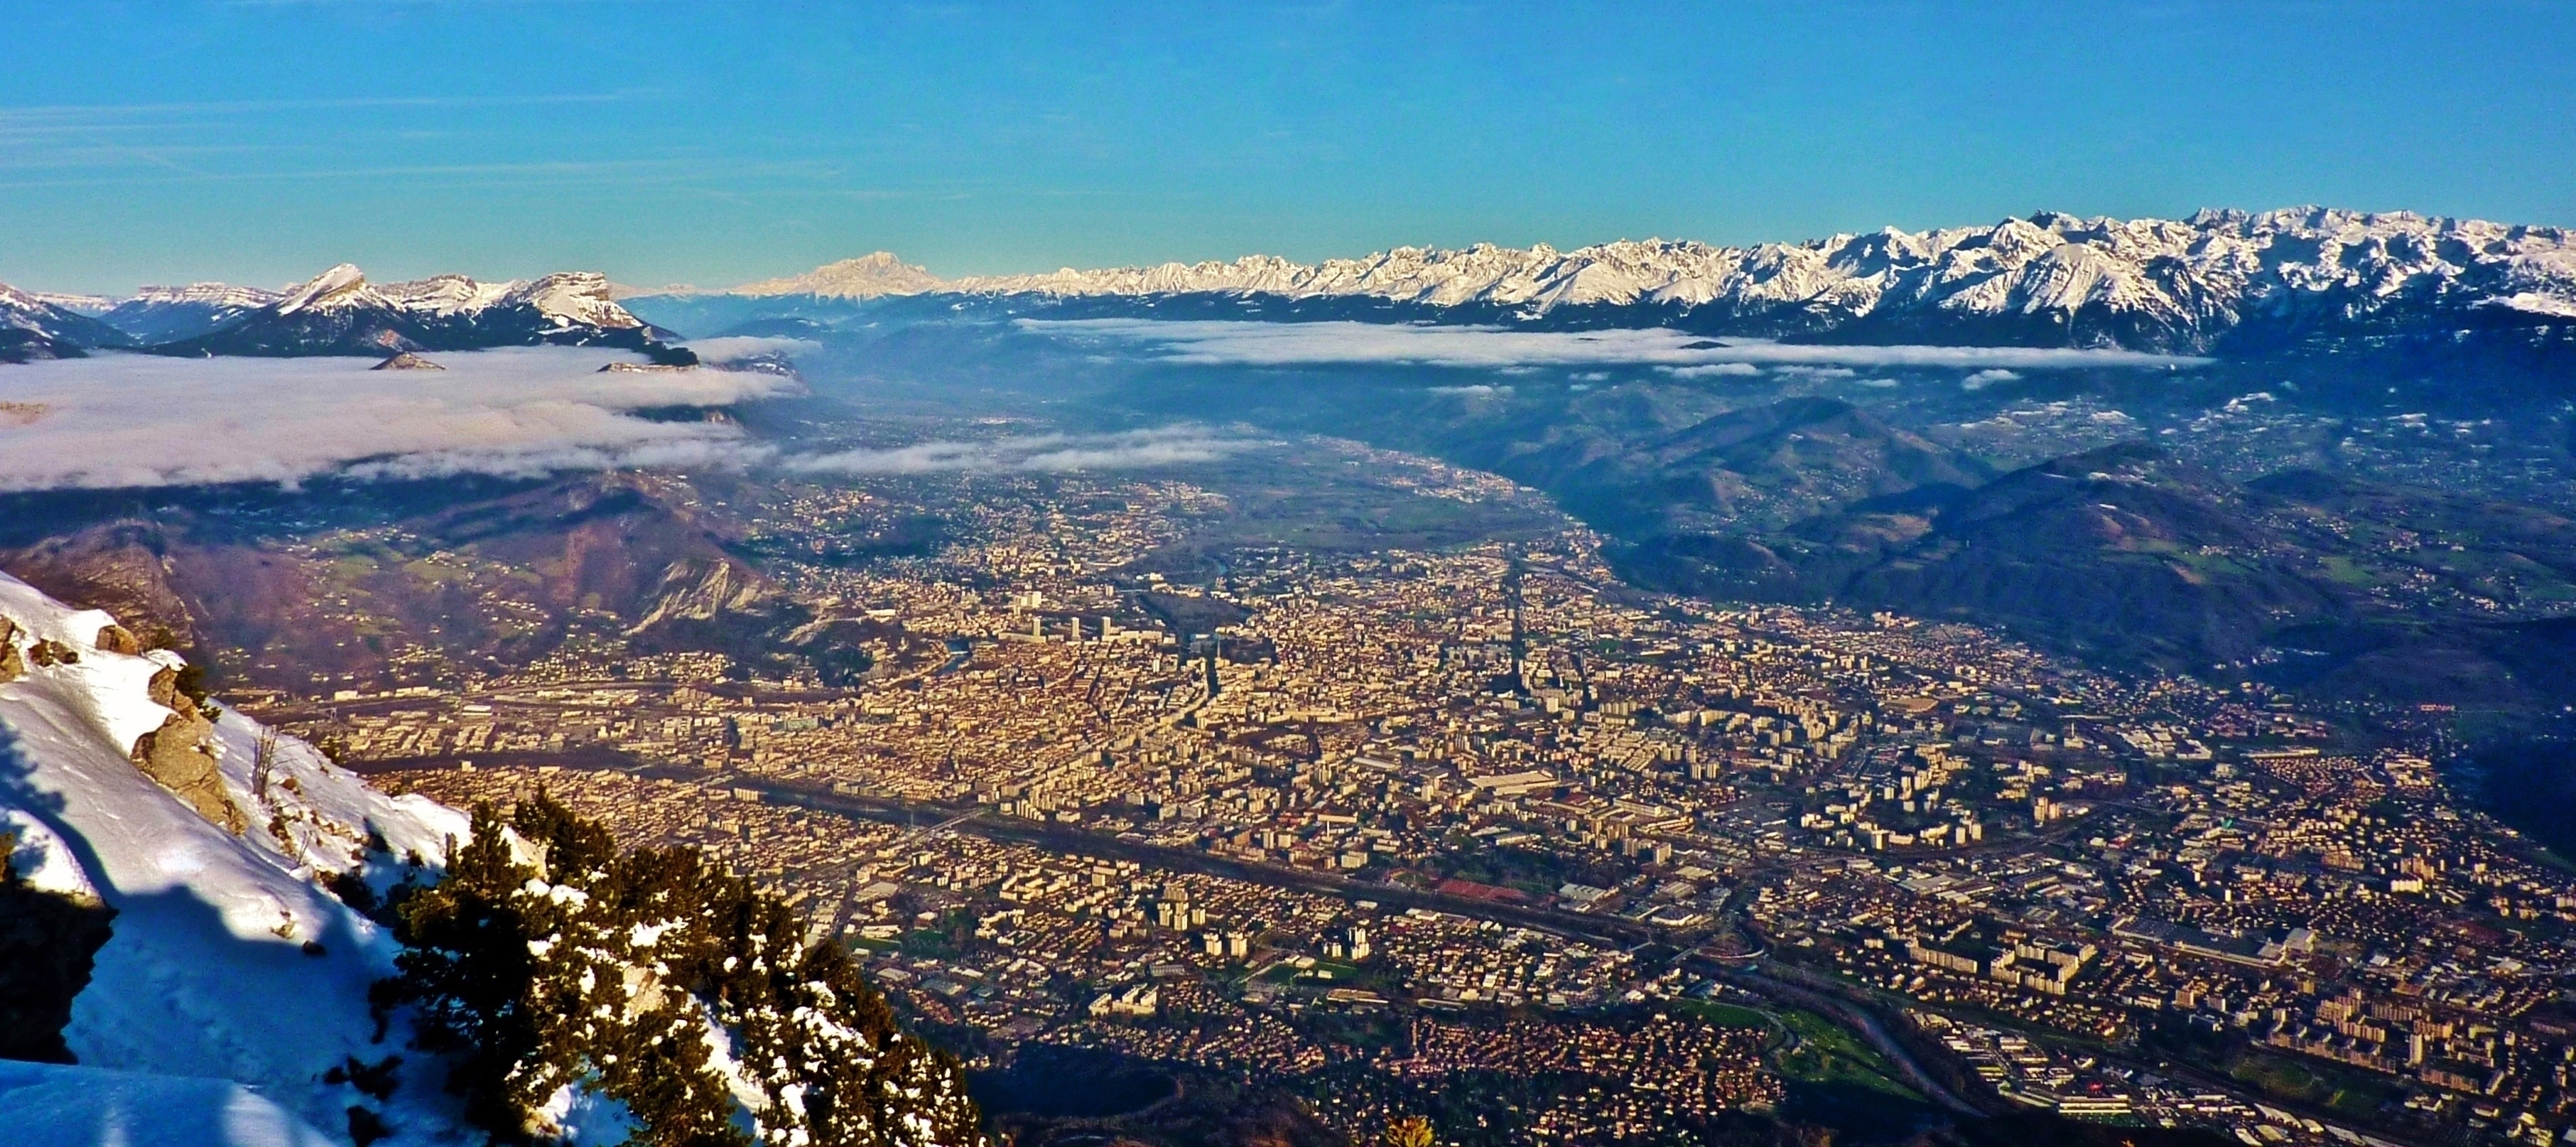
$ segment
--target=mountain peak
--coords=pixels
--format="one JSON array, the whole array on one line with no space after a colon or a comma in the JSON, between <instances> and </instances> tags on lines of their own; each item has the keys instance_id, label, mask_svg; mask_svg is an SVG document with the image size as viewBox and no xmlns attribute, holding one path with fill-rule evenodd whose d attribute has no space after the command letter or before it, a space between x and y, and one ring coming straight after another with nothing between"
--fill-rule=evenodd
<instances>
[{"instance_id":1,"label":"mountain peak","mask_svg":"<svg viewBox=\"0 0 2576 1147\"><path fill-rule=\"evenodd\" d=\"M867 298L935 292L946 288L949 284L920 266L906 263L889 251L878 251L860 257L836 261L800 275L760 281L735 288L732 293L757 296L803 294L842 298Z\"/></svg>"},{"instance_id":2,"label":"mountain peak","mask_svg":"<svg viewBox=\"0 0 2576 1147\"><path fill-rule=\"evenodd\" d=\"M289 290L274 306L277 314L293 314L304 309L326 307L349 300L366 286L366 278L357 266L341 262L314 278Z\"/></svg>"},{"instance_id":3,"label":"mountain peak","mask_svg":"<svg viewBox=\"0 0 2576 1147\"><path fill-rule=\"evenodd\" d=\"M400 351L477 349L496 346L553 344L618 346L651 354L659 349L658 334L611 299L607 276L596 271L559 272L528 280L484 282L459 274L441 274L406 282L371 283L356 266L343 263L261 305L256 296L202 284L152 300L136 299L110 315L162 353L262 355L363 354L378 358Z\"/></svg>"}]
</instances>

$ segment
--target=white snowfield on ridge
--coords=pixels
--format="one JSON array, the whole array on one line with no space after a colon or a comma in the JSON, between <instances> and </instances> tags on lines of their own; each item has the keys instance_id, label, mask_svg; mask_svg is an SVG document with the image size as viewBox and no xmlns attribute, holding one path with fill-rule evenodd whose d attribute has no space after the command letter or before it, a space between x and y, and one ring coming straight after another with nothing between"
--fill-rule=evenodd
<instances>
[{"instance_id":1,"label":"white snowfield on ridge","mask_svg":"<svg viewBox=\"0 0 2576 1147\"><path fill-rule=\"evenodd\" d=\"M83 312L193 305L284 316L304 312L322 313L361 308L439 319L472 318L492 309L526 306L551 321L549 330L640 328L645 324L610 298L610 285L604 273L583 271L553 273L531 280L481 282L459 274L444 274L407 282L373 283L355 266L344 262L309 280L277 291L207 281L183 286L147 286L124 300L37 294L0 284L0 326L52 331L57 324L47 312L48 304ZM67 306L62 300L78 301L82 306Z\"/></svg>"},{"instance_id":2,"label":"white snowfield on ridge","mask_svg":"<svg viewBox=\"0 0 2576 1147\"><path fill-rule=\"evenodd\" d=\"M558 327L635 328L644 324L610 299L607 276L597 272L558 272L535 279L485 283L457 274L437 275L414 281L378 284L368 281L358 267L343 262L304 283L290 288L266 306L277 315L365 307L441 317L476 314L496 307L527 305L555 321ZM190 289L204 291L220 289L217 284L200 284Z\"/></svg>"},{"instance_id":3,"label":"white snowfield on ridge","mask_svg":"<svg viewBox=\"0 0 2576 1147\"><path fill-rule=\"evenodd\" d=\"M139 288L134 296L120 301L130 303L165 304L191 303L230 307L247 310L274 304L283 297L282 292L255 287L239 286L216 282L204 282L178 286L147 285Z\"/></svg>"},{"instance_id":4,"label":"white snowfield on ridge","mask_svg":"<svg viewBox=\"0 0 2576 1147\"><path fill-rule=\"evenodd\" d=\"M1208 293L1367 297L1437 306L1480 303L1539 310L1570 304L1797 305L1842 319L1919 308L1978 314L2071 310L2090 304L2204 325L2281 292L2336 292L2380 300L2414 290L2471 292L2474 301L2555 316L2576 307L2576 234L2562 228L2305 207L2260 213L2205 211L2184 220L2082 218L2049 211L1988 226L1838 235L1802 243L1729 247L1690 241L1619 241L1562 252L1543 244L1525 250L1484 244L1458 249L1410 247L1310 264L1268 255L1186 264L939 279L884 252L734 289L744 295L816 294L843 297L940 293L1130 296Z\"/></svg>"},{"instance_id":5,"label":"white snowfield on ridge","mask_svg":"<svg viewBox=\"0 0 2576 1147\"><path fill-rule=\"evenodd\" d=\"M226 708L212 735L224 789L251 824L239 837L205 818L133 764L134 741L173 715L146 692L154 673L182 663L168 651L130 655L99 648L108 613L70 608L0 573L0 614L15 623L25 676L0 686L0 816L21 833L19 864L40 887L99 897L118 911L88 987L76 997L66 1039L81 1068L10 1064L0 1075L0 1135L12 1144L302 1144L345 1142L346 1108L362 1100L349 1086L323 1083L323 1074L352 1056L371 1062L404 1052L399 1035L375 1044L367 987L393 971L394 939L318 885L323 876L359 865L381 889L413 853L434 866L470 826L465 815L419 796L385 796L296 739L276 737L266 777L253 778L263 727ZM469 1142L427 1058L413 1055L384 1114L398 1144ZM29 656L36 641L56 642L77 660Z\"/></svg>"}]
</instances>

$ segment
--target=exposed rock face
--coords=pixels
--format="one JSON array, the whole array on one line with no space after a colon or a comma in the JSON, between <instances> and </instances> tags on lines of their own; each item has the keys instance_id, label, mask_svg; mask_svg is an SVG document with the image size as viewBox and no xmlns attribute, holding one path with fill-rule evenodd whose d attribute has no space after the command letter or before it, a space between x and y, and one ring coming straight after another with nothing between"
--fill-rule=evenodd
<instances>
[{"instance_id":1,"label":"exposed rock face","mask_svg":"<svg viewBox=\"0 0 2576 1147\"><path fill-rule=\"evenodd\" d=\"M391 356L369 369L376 370L418 370L441 371L445 369L441 364L416 354L406 351Z\"/></svg>"},{"instance_id":2,"label":"exposed rock face","mask_svg":"<svg viewBox=\"0 0 2576 1147\"><path fill-rule=\"evenodd\" d=\"M0 617L0 685L20 679L25 673L25 662L15 643L16 629L15 623L6 617Z\"/></svg>"},{"instance_id":3,"label":"exposed rock face","mask_svg":"<svg viewBox=\"0 0 2576 1147\"><path fill-rule=\"evenodd\" d=\"M209 821L237 835L248 829L248 818L226 793L210 744L212 725L193 701L178 692L176 672L165 668L150 678L149 689L152 699L174 711L160 728L138 738L131 755L143 772L187 803Z\"/></svg>"},{"instance_id":4,"label":"exposed rock face","mask_svg":"<svg viewBox=\"0 0 2576 1147\"><path fill-rule=\"evenodd\" d=\"M728 613L742 612L756 607L769 596L769 587L757 573L730 561L690 558L671 563L666 569L650 612L632 628L636 633L673 620L710 621Z\"/></svg>"},{"instance_id":5,"label":"exposed rock face","mask_svg":"<svg viewBox=\"0 0 2576 1147\"><path fill-rule=\"evenodd\" d=\"M101 628L93 645L104 651L128 655L139 655L143 650L142 643L135 635L120 625L110 624Z\"/></svg>"},{"instance_id":6,"label":"exposed rock face","mask_svg":"<svg viewBox=\"0 0 2576 1147\"><path fill-rule=\"evenodd\" d=\"M178 588L186 563L204 560L204 550L187 547L184 530L173 527L187 516L162 509L150 518L117 518L49 537L27 547L0 553L0 567L62 601L77 601L108 612L147 647L184 649L201 643L197 628L198 610ZM257 570L226 567L222 572L229 584L257 585Z\"/></svg>"},{"instance_id":7,"label":"exposed rock face","mask_svg":"<svg viewBox=\"0 0 2576 1147\"><path fill-rule=\"evenodd\" d=\"M164 668L153 674L147 684L147 694L154 703L191 715L200 715L193 701L184 699L178 688L178 673L174 670ZM184 704L188 707L184 711L180 708Z\"/></svg>"}]
</instances>

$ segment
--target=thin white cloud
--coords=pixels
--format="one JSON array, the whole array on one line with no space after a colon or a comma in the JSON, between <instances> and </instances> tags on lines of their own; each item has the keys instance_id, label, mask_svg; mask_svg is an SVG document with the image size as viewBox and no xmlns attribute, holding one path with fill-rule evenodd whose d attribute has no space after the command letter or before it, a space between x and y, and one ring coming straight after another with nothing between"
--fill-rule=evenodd
<instances>
[{"instance_id":1,"label":"thin white cloud","mask_svg":"<svg viewBox=\"0 0 2576 1147\"><path fill-rule=\"evenodd\" d=\"M2049 348L1921 346L1832 346L1704 337L1673 330L1526 331L1490 327L1376 324L1350 321L1284 323L1226 320L1170 321L1144 319L1020 320L1022 329L1061 337L1107 339L1153 346L1166 361L1196 364L1270 366L1344 364L1398 364L1490 369L1536 366L1572 367L1623 364L1686 367L1721 364L2028 370L2094 367L2163 368L2206 366L2210 359L2116 350Z\"/></svg>"},{"instance_id":2,"label":"thin white cloud","mask_svg":"<svg viewBox=\"0 0 2576 1147\"><path fill-rule=\"evenodd\" d=\"M786 468L808 472L852 474L910 474L971 471L1059 471L1128 469L1217 461L1260 444L1251 440L1223 435L1203 427L1177 426L1110 434L1014 436L984 441L936 441L895 448L853 450L787 459Z\"/></svg>"},{"instance_id":3,"label":"thin white cloud","mask_svg":"<svg viewBox=\"0 0 2576 1147\"><path fill-rule=\"evenodd\" d=\"M1963 378L1961 385L1964 390L1973 391L2002 382L2016 381L2022 377L2019 373L2008 369L1993 368L1976 371Z\"/></svg>"},{"instance_id":4,"label":"thin white cloud","mask_svg":"<svg viewBox=\"0 0 2576 1147\"><path fill-rule=\"evenodd\" d=\"M519 475L601 467L758 462L769 455L731 423L651 420L633 412L654 408L728 405L790 392L796 383L771 374L704 369L601 372L603 364L634 361L622 352L582 348L518 348L430 355L442 371L377 371L363 358L186 359L120 354L0 368L0 409L21 412L0 422L0 490L130 487L241 482L288 483L344 471L365 478L469 473Z\"/></svg>"},{"instance_id":5,"label":"thin white cloud","mask_svg":"<svg viewBox=\"0 0 2576 1147\"><path fill-rule=\"evenodd\" d=\"M811 340L782 337L750 336L727 336L690 340L682 344L707 362L722 363L736 362L759 355L774 354L789 356L813 353L822 349L822 344Z\"/></svg>"},{"instance_id":6,"label":"thin white cloud","mask_svg":"<svg viewBox=\"0 0 2576 1147\"><path fill-rule=\"evenodd\" d=\"M1762 371L1760 367L1748 362L1727 362L1688 366L1658 366L1658 371L1677 378L1730 377L1747 377L1760 375Z\"/></svg>"}]
</instances>

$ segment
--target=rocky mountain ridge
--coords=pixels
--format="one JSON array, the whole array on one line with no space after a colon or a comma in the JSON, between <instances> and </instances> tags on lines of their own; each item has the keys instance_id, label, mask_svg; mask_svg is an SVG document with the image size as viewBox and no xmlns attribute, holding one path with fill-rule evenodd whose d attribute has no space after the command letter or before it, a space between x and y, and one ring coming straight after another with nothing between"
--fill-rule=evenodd
<instances>
[{"instance_id":1,"label":"rocky mountain ridge","mask_svg":"<svg viewBox=\"0 0 2576 1147\"><path fill-rule=\"evenodd\" d=\"M91 318L32 293L0 285L0 361L21 362L111 348L184 356L374 355L427 350L451 351L526 345L602 345L637 350L660 361L681 362L687 353L665 345L668 337L612 300L605 274L563 271L534 279L487 283L452 273L406 282L372 283L355 265L341 264L281 292L209 282L180 287L148 287Z\"/></svg>"},{"instance_id":2,"label":"rocky mountain ridge","mask_svg":"<svg viewBox=\"0 0 2576 1147\"><path fill-rule=\"evenodd\" d=\"M218 283L197 283L179 287L145 286L132 297L117 302L100 314L100 319L142 343L174 341L213 332L283 298L280 291Z\"/></svg>"},{"instance_id":3,"label":"rocky mountain ridge","mask_svg":"<svg viewBox=\"0 0 2576 1147\"><path fill-rule=\"evenodd\" d=\"M102 321L63 306L49 297L0 284L0 363L16 363L64 357L77 357L90 347L127 345L127 337Z\"/></svg>"},{"instance_id":4,"label":"rocky mountain ridge","mask_svg":"<svg viewBox=\"0 0 2576 1147\"><path fill-rule=\"evenodd\" d=\"M238 355L385 354L401 351L458 350L507 345L613 345L646 352L660 346L651 327L608 298L607 277L595 272L564 272L532 280L484 283L457 274L407 282L374 284L354 265L340 264L212 332L152 347L160 353Z\"/></svg>"}]
</instances>

